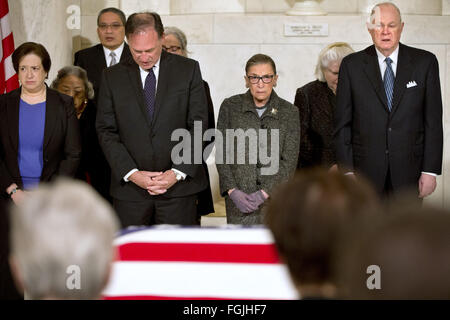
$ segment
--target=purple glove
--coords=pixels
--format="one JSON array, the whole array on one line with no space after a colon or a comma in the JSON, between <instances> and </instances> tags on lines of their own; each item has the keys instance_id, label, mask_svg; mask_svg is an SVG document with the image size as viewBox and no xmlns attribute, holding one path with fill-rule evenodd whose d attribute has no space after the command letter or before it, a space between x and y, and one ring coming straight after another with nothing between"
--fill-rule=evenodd
<instances>
[{"instance_id":1,"label":"purple glove","mask_svg":"<svg viewBox=\"0 0 450 320\"><path fill-rule=\"evenodd\" d=\"M239 210L240 211L244 213L249 213L254 211L257 210L258 206L250 200L250 196L247 194L241 191L242 190L235 189L229 196L233 202Z\"/></svg>"},{"instance_id":2,"label":"purple glove","mask_svg":"<svg viewBox=\"0 0 450 320\"><path fill-rule=\"evenodd\" d=\"M254 192L249 195L250 201L258 207L262 204L263 204L266 199L261 190Z\"/></svg>"}]
</instances>

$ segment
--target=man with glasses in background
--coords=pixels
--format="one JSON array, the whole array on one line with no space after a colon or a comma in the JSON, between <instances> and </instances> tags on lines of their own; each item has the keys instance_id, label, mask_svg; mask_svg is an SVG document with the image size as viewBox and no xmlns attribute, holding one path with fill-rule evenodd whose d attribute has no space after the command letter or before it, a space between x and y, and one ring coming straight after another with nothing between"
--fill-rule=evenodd
<instances>
[{"instance_id":1,"label":"man with glasses in background","mask_svg":"<svg viewBox=\"0 0 450 320\"><path fill-rule=\"evenodd\" d=\"M94 89L94 97L93 102L97 102L98 98L101 77L103 70L118 63L131 59L131 55L129 47L125 42L125 28L126 18L124 13L120 10L113 7L109 7L100 11L97 20L97 33L101 43L91 47L78 51L75 55L74 65L78 66L86 70L89 80L92 84ZM86 177L86 181L90 181L95 186L102 186L103 191L102 193L109 202L113 202L109 194L111 170L109 165L103 154L91 172L95 172L95 176ZM84 120L81 120L86 123L84 133L93 137L90 141L82 146L84 152L98 147L98 143L93 139L97 139L95 130L96 112L96 103L90 103L88 108L95 108L95 110L86 110Z\"/></svg>"},{"instance_id":2,"label":"man with glasses in background","mask_svg":"<svg viewBox=\"0 0 450 320\"><path fill-rule=\"evenodd\" d=\"M75 53L74 65L79 66L87 71L89 81L92 82L95 93L95 99L97 99L102 71L106 68L132 57L128 46L125 42L125 28L126 18L124 13L120 10L111 6L100 11L97 20L97 32L100 42L100 44L81 50Z\"/></svg>"}]
</instances>

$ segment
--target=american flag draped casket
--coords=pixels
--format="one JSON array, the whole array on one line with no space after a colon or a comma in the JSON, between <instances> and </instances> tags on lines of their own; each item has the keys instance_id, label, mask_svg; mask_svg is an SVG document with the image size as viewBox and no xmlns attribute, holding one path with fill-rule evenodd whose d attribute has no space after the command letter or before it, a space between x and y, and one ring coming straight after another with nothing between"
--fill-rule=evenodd
<instances>
[{"instance_id":1,"label":"american flag draped casket","mask_svg":"<svg viewBox=\"0 0 450 320\"><path fill-rule=\"evenodd\" d=\"M279 260L270 231L262 227L238 227L210 228L160 226L155 227L127 230L115 239L118 257L114 263L110 281L102 296L106 299L270 299L298 299L297 293L290 281L287 268Z\"/></svg>"}]
</instances>

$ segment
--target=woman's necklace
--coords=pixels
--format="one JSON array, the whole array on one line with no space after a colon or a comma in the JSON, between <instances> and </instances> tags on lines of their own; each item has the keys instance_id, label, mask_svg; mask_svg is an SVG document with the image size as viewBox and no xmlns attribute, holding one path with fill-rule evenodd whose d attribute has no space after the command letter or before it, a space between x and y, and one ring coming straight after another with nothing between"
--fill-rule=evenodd
<instances>
[{"instance_id":1,"label":"woman's necklace","mask_svg":"<svg viewBox=\"0 0 450 320\"><path fill-rule=\"evenodd\" d=\"M46 100L46 88L44 85L43 89L38 92L34 93L28 92L22 88L21 96L22 100L30 104L35 104L43 102Z\"/></svg>"}]
</instances>

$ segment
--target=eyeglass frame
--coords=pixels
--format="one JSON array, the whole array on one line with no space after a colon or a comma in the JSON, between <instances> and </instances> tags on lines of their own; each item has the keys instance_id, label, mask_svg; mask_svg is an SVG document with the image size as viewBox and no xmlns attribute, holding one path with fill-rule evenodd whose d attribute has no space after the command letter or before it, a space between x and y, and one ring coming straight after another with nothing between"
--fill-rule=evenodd
<instances>
[{"instance_id":1,"label":"eyeglass frame","mask_svg":"<svg viewBox=\"0 0 450 320\"><path fill-rule=\"evenodd\" d=\"M99 23L98 27L100 30L105 31L109 28L111 28L113 30L118 30L125 25L117 23L107 24L102 24L104 23L100 24Z\"/></svg>"},{"instance_id":2,"label":"eyeglass frame","mask_svg":"<svg viewBox=\"0 0 450 320\"><path fill-rule=\"evenodd\" d=\"M166 52L170 52L172 53L183 49L179 46L172 46L168 47L162 46L163 50L168 51Z\"/></svg>"},{"instance_id":3,"label":"eyeglass frame","mask_svg":"<svg viewBox=\"0 0 450 320\"><path fill-rule=\"evenodd\" d=\"M273 80L276 75L274 74L270 75L257 76L253 75L246 75L247 78L251 84L257 84L261 81L265 84L269 84L273 82ZM264 79L270 79L270 81L266 82L265 83ZM257 80L255 83L254 81L257 79ZM255 80L252 80L253 79Z\"/></svg>"}]
</instances>

